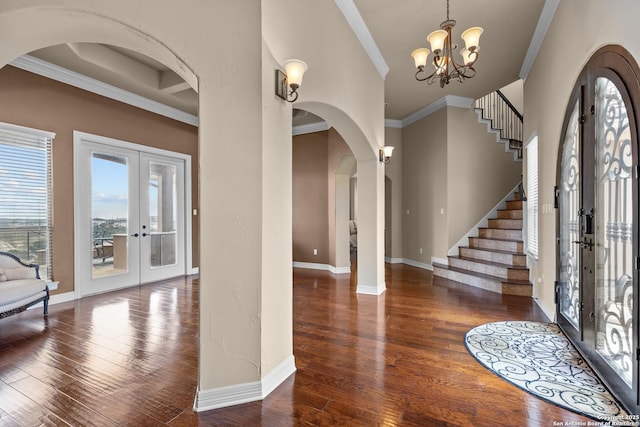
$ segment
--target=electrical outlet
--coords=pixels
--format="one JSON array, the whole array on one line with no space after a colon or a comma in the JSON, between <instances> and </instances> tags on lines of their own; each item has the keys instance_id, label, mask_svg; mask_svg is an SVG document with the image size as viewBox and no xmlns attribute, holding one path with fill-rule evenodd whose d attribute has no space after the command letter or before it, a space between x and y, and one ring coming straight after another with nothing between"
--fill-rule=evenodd
<instances>
[{"instance_id":1,"label":"electrical outlet","mask_svg":"<svg viewBox=\"0 0 640 427\"><path fill-rule=\"evenodd\" d=\"M313 254L316 255L318 254L318 250L317 249L313 249Z\"/></svg>"},{"instance_id":2,"label":"electrical outlet","mask_svg":"<svg viewBox=\"0 0 640 427\"><path fill-rule=\"evenodd\" d=\"M423 254L423 248L420 248L419 251L420 254Z\"/></svg>"}]
</instances>

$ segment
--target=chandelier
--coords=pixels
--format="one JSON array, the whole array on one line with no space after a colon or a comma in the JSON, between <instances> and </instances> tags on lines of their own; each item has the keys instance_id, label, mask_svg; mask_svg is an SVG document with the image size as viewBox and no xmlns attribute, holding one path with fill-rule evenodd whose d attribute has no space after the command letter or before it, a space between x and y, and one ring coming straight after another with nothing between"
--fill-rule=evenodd
<instances>
[{"instance_id":1,"label":"chandelier","mask_svg":"<svg viewBox=\"0 0 640 427\"><path fill-rule=\"evenodd\" d=\"M416 80L425 81L429 84L439 81L441 89L453 79L457 79L461 84L465 79L474 77L476 73L474 65L478 58L479 44L479 38L483 31L482 27L472 27L463 32L461 36L465 43L466 47L460 51L463 63L456 62L452 53L459 47L452 43L452 28L456 25L456 21L449 19L449 0L447 0L447 19L440 24L440 29L432 32L427 37L433 52L433 64L435 69L429 76L425 68L430 52L428 48L417 48L411 54L418 70L415 75Z\"/></svg>"}]
</instances>

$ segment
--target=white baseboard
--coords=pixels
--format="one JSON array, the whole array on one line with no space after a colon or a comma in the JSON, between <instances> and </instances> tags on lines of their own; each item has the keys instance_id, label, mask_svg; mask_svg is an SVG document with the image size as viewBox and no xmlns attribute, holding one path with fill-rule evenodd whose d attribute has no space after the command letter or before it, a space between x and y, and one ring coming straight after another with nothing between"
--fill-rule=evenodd
<instances>
[{"instance_id":1,"label":"white baseboard","mask_svg":"<svg viewBox=\"0 0 640 427\"><path fill-rule=\"evenodd\" d=\"M293 355L291 355L269 372L266 376L262 378L262 395L264 399L267 396L295 372L296 372L295 359Z\"/></svg>"},{"instance_id":2,"label":"white baseboard","mask_svg":"<svg viewBox=\"0 0 640 427\"><path fill-rule=\"evenodd\" d=\"M270 372L260 381L229 386L205 390L198 390L196 394L193 410L199 412L247 403L263 399L292 374L296 371L294 357L292 354Z\"/></svg>"},{"instance_id":3,"label":"white baseboard","mask_svg":"<svg viewBox=\"0 0 640 427\"><path fill-rule=\"evenodd\" d=\"M383 283L379 286L375 286L361 285L359 284L356 291L358 294L373 295L377 296L383 294L386 290L386 285L387 284Z\"/></svg>"},{"instance_id":4,"label":"white baseboard","mask_svg":"<svg viewBox=\"0 0 640 427\"><path fill-rule=\"evenodd\" d=\"M431 260L432 261L432 265L436 263L446 265L448 265L448 258L446 258L432 257Z\"/></svg>"},{"instance_id":5,"label":"white baseboard","mask_svg":"<svg viewBox=\"0 0 640 427\"><path fill-rule=\"evenodd\" d=\"M73 292L69 292L58 294L52 295L50 296L49 305L53 305L57 304L62 303L73 301L76 299L75 296L75 292L71 291Z\"/></svg>"},{"instance_id":6,"label":"white baseboard","mask_svg":"<svg viewBox=\"0 0 640 427\"><path fill-rule=\"evenodd\" d=\"M536 303L542 310L545 314L549 322L555 322L555 306L553 310L545 305L541 298L533 298Z\"/></svg>"},{"instance_id":7,"label":"white baseboard","mask_svg":"<svg viewBox=\"0 0 640 427\"><path fill-rule=\"evenodd\" d=\"M298 268L318 270L328 271L334 274L347 274L351 273L350 267L335 267L331 265L327 264L314 263L302 262L297 262L293 261L293 267Z\"/></svg>"},{"instance_id":8,"label":"white baseboard","mask_svg":"<svg viewBox=\"0 0 640 427\"><path fill-rule=\"evenodd\" d=\"M403 264L406 264L414 267L421 268L426 270L433 271L433 266L429 264L423 263L408 259L403 259Z\"/></svg>"},{"instance_id":9,"label":"white baseboard","mask_svg":"<svg viewBox=\"0 0 640 427\"><path fill-rule=\"evenodd\" d=\"M403 258L395 258L385 257L385 263L394 264L399 264L403 263Z\"/></svg>"},{"instance_id":10,"label":"white baseboard","mask_svg":"<svg viewBox=\"0 0 640 427\"><path fill-rule=\"evenodd\" d=\"M188 270L187 275L194 275L199 274L199 267L193 267Z\"/></svg>"},{"instance_id":11,"label":"white baseboard","mask_svg":"<svg viewBox=\"0 0 640 427\"><path fill-rule=\"evenodd\" d=\"M241 384L205 390L197 390L193 410L199 412L247 403L260 400L262 399L262 386L259 380L254 382Z\"/></svg>"}]
</instances>

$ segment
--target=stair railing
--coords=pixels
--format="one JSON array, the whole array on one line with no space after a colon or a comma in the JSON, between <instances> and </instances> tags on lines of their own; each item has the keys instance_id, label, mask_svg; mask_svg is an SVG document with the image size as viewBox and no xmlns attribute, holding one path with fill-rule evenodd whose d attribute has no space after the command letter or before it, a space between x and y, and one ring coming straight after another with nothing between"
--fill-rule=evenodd
<instances>
[{"instance_id":1,"label":"stair railing","mask_svg":"<svg viewBox=\"0 0 640 427\"><path fill-rule=\"evenodd\" d=\"M523 133L523 116L499 89L475 101L475 108L480 111L483 119L490 121L492 129L499 131L501 139L508 141L510 149L518 152L518 157L522 159Z\"/></svg>"}]
</instances>

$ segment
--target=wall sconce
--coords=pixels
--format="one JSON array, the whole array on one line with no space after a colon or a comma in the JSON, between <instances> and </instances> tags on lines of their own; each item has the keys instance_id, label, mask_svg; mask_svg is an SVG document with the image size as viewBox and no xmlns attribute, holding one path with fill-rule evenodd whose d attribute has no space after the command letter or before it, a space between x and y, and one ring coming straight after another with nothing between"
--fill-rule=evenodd
<instances>
[{"instance_id":1,"label":"wall sconce","mask_svg":"<svg viewBox=\"0 0 640 427\"><path fill-rule=\"evenodd\" d=\"M295 59L291 59L284 62L285 73L276 68L276 82L275 92L278 97L289 102L297 101L298 95L297 91L301 84L303 76L308 67L306 63L300 60Z\"/></svg>"},{"instance_id":2,"label":"wall sconce","mask_svg":"<svg viewBox=\"0 0 640 427\"><path fill-rule=\"evenodd\" d=\"M390 163L390 159L392 155L394 148L393 146L385 146L379 149L379 161L385 164L389 164Z\"/></svg>"}]
</instances>

